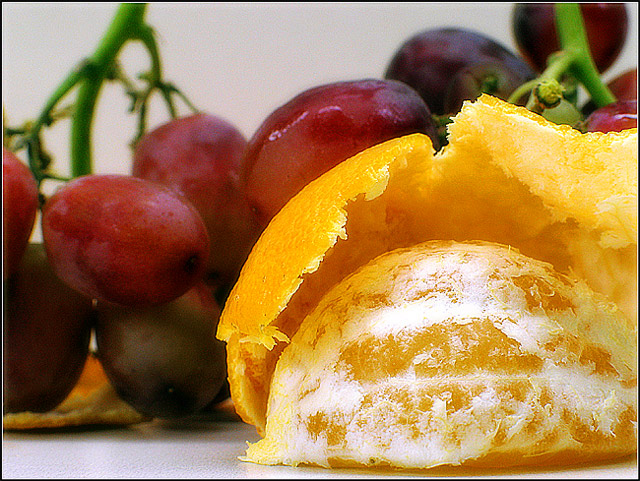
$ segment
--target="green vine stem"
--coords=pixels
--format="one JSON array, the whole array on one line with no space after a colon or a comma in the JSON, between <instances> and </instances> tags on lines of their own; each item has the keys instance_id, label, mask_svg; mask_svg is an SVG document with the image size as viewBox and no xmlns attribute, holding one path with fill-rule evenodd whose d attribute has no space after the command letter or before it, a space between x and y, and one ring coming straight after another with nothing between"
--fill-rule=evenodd
<instances>
[{"instance_id":1,"label":"green vine stem","mask_svg":"<svg viewBox=\"0 0 640 481\"><path fill-rule=\"evenodd\" d=\"M42 147L41 131L60 118L60 112L55 110L59 104L73 89L77 88L77 94L70 111L63 111L71 120L70 143L70 170L72 178L93 173L91 141L93 122L98 99L105 80L116 80L123 83L127 92L134 99L131 110L139 113L138 130L135 140L139 139L146 130L146 120L147 106L153 92L158 89L163 97L172 118L178 116L173 100L173 94L178 95L193 112L198 111L175 86L163 81L161 60L153 30L144 20L147 4L143 3L126 3L119 6L111 22L93 54L80 63L59 85L48 99L36 120L22 129L12 129L15 133L22 132L17 147L26 147L30 167L39 185L45 179L68 180L47 171L51 159ZM147 83L143 90L136 90L132 82L128 81L118 67L117 58L123 47L130 41L138 41L143 44L151 60L151 66L149 71L139 77Z\"/></svg>"},{"instance_id":2,"label":"green vine stem","mask_svg":"<svg viewBox=\"0 0 640 481\"><path fill-rule=\"evenodd\" d=\"M71 176L75 177L91 173L93 169L91 146L91 137L94 113L98 96L108 72L119 52L126 42L140 37L140 31L144 28L143 19L147 4L123 4L118 9L112 22L93 55L87 59L81 70L84 74L79 86L72 123L70 140L71 144ZM152 69L158 68L157 64L153 63Z\"/></svg>"},{"instance_id":3,"label":"green vine stem","mask_svg":"<svg viewBox=\"0 0 640 481\"><path fill-rule=\"evenodd\" d=\"M567 74L571 75L583 85L596 105L602 107L617 100L602 80L593 61L579 4L575 3L555 3L555 10L556 27L561 50L551 57L547 67L539 77L520 86L511 95L507 101L513 103L531 91L527 107L533 110L539 110L538 106L547 103L545 99L536 98L536 94L541 90L535 88L542 83L553 81L560 83Z\"/></svg>"},{"instance_id":4,"label":"green vine stem","mask_svg":"<svg viewBox=\"0 0 640 481\"><path fill-rule=\"evenodd\" d=\"M579 4L575 3L557 3L555 6L556 26L561 47L573 60L570 65L570 72L580 81L590 94L591 98L599 108L617 100L601 78L592 57Z\"/></svg>"},{"instance_id":5,"label":"green vine stem","mask_svg":"<svg viewBox=\"0 0 640 481\"><path fill-rule=\"evenodd\" d=\"M39 185L48 176L43 172L49 162L43 162L43 156L42 147L39 134L42 128L51 124L53 120L52 112L55 107L79 81L83 75L82 69L79 68L72 71L58 87L53 94L48 100L39 116L28 130L25 141L27 149L29 165Z\"/></svg>"}]
</instances>

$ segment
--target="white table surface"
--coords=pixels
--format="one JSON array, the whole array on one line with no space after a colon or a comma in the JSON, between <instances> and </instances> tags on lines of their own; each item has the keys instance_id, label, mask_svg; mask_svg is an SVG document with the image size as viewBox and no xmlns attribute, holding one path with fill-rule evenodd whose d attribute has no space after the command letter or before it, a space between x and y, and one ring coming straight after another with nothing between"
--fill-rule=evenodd
<instances>
[{"instance_id":1,"label":"white table surface","mask_svg":"<svg viewBox=\"0 0 640 481\"><path fill-rule=\"evenodd\" d=\"M382 472L366 469L351 469L329 470L311 467L264 466L238 460L245 453L246 443L258 441L258 436L254 428L223 414L214 419L198 420L188 423L171 424L166 422L154 421L124 428L72 429L43 432L4 432L2 459L2 479L13 478L113 479L134 478L170 479L191 478L219 479L242 478L248 479L335 478L423 477L450 477L459 478L474 477L512 479L638 479L637 458L628 458L612 463L556 468L552 469L476 470L457 468L440 468L421 472L389 471Z\"/></svg>"}]
</instances>

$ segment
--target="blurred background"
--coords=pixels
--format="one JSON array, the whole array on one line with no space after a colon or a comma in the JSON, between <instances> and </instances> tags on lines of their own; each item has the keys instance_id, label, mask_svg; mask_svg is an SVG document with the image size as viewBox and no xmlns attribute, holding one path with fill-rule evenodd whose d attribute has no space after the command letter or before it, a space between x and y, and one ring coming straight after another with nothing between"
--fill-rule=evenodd
<instances>
[{"instance_id":1,"label":"blurred background","mask_svg":"<svg viewBox=\"0 0 640 481\"><path fill-rule=\"evenodd\" d=\"M269 113L301 91L319 84L333 81L382 76L392 56L404 41L417 32L434 27L457 26L476 30L490 36L515 51L511 28L512 3L260 3L183 3L150 3L147 10L147 21L156 31L166 80L175 83L200 109L227 119L249 137ZM92 53L116 11L118 3L28 3L2 2L2 85L4 113L9 125L15 126L36 117L55 88L79 61ZM129 173L129 143L136 131L136 119L127 113L128 99L119 85L107 84L98 103L93 139L95 171ZM605 75L606 80L637 64L637 3L629 3L630 24L629 37L620 58ZM65 174L68 167L68 124L62 122L45 135L45 144L54 153L56 169ZM139 43L129 43L120 60L131 77L148 68L148 56ZM156 96L150 114L150 128L170 119L164 103Z\"/></svg>"}]
</instances>

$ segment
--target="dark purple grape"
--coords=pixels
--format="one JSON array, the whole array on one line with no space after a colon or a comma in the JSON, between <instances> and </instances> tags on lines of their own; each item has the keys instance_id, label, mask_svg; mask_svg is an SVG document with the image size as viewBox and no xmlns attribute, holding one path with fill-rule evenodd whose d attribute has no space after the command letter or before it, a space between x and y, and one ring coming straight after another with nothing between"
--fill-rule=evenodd
<instances>
[{"instance_id":1,"label":"dark purple grape","mask_svg":"<svg viewBox=\"0 0 640 481\"><path fill-rule=\"evenodd\" d=\"M637 128L637 100L628 100L626 101L618 101L596 110L589 115L584 122L583 130L587 132L618 132L626 129Z\"/></svg>"},{"instance_id":2,"label":"dark purple grape","mask_svg":"<svg viewBox=\"0 0 640 481\"><path fill-rule=\"evenodd\" d=\"M230 385L227 379L223 384L220 390L216 396L212 401L206 408L215 409L215 406L229 399L231 395L230 390Z\"/></svg>"},{"instance_id":3,"label":"dark purple grape","mask_svg":"<svg viewBox=\"0 0 640 481\"><path fill-rule=\"evenodd\" d=\"M3 147L3 279L5 280L16 271L32 233L39 203L38 187L34 177L28 167L12 152Z\"/></svg>"},{"instance_id":4,"label":"dark purple grape","mask_svg":"<svg viewBox=\"0 0 640 481\"><path fill-rule=\"evenodd\" d=\"M88 354L90 337L93 321L92 301L66 285L56 276L48 262L43 246L39 244L29 244L16 273L4 284L3 353L3 412L45 412L55 408L70 392L78 380Z\"/></svg>"},{"instance_id":5,"label":"dark purple grape","mask_svg":"<svg viewBox=\"0 0 640 481\"><path fill-rule=\"evenodd\" d=\"M367 79L334 83L316 87L303 92L271 113L264 121L249 141L242 178L249 200L258 213L263 225L269 221L285 203L307 184L342 161L371 146L402 135L419 132L429 135L437 149L439 143L436 129L429 109L416 92L401 82Z\"/></svg>"},{"instance_id":6,"label":"dark purple grape","mask_svg":"<svg viewBox=\"0 0 640 481\"><path fill-rule=\"evenodd\" d=\"M162 418L176 418L194 414L210 404L224 387L226 379L226 356L225 343L214 338L220 310L208 293L199 285L181 297L167 304L145 308L129 308L113 305L99 305L96 329L97 352L106 374L120 397L144 415Z\"/></svg>"},{"instance_id":7,"label":"dark purple grape","mask_svg":"<svg viewBox=\"0 0 640 481\"><path fill-rule=\"evenodd\" d=\"M203 277L209 252L209 240L204 222L197 211L185 197L159 184L125 175L107 174L95 174L76 178L58 190L43 206L42 231L48 257L57 274L71 286L93 298L125 305L150 305L168 302L183 294Z\"/></svg>"},{"instance_id":8,"label":"dark purple grape","mask_svg":"<svg viewBox=\"0 0 640 481\"><path fill-rule=\"evenodd\" d=\"M461 70L478 64L500 64L502 72L508 72L508 78L522 79L521 83L534 78L534 73L525 61L494 40L482 34L467 30L454 28L439 28L421 32L408 39L393 56L385 72L385 78L404 82L416 90L425 101L433 113L438 115L451 114L445 107L445 96L452 80Z\"/></svg>"},{"instance_id":9,"label":"dark purple grape","mask_svg":"<svg viewBox=\"0 0 640 481\"><path fill-rule=\"evenodd\" d=\"M489 94L504 100L508 99L515 89L527 80L514 71L507 70L501 62L484 62L464 67L455 74L446 92L444 100L444 112L455 113L459 111L465 101L475 99L484 93ZM522 104L526 103L526 97L519 102Z\"/></svg>"},{"instance_id":10,"label":"dark purple grape","mask_svg":"<svg viewBox=\"0 0 640 481\"><path fill-rule=\"evenodd\" d=\"M512 31L519 50L537 72L541 72L546 68L549 55L560 49L555 23L554 3L520 3L515 5L512 18ZM624 3L581 3L580 7L583 18L593 60L600 73L605 72L614 62L618 57L626 40L628 31L628 14Z\"/></svg>"},{"instance_id":11,"label":"dark purple grape","mask_svg":"<svg viewBox=\"0 0 640 481\"><path fill-rule=\"evenodd\" d=\"M227 121L212 115L201 113L171 121L144 135L134 148L132 172L134 176L161 183L185 195L200 213L207 227L211 246L208 269L209 273L224 282L233 282L259 234L258 222L239 184L241 164L247 142L241 133Z\"/></svg>"}]
</instances>

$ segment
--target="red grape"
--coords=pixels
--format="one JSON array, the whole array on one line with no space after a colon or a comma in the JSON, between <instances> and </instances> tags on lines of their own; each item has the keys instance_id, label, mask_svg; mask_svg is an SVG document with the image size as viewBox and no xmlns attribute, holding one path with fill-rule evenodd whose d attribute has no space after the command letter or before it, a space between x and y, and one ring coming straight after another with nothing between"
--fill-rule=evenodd
<instances>
[{"instance_id":1,"label":"red grape","mask_svg":"<svg viewBox=\"0 0 640 481\"><path fill-rule=\"evenodd\" d=\"M591 113L584 122L583 130L589 132L610 132L614 131L618 132L626 129L637 128L637 100L627 100L625 101L619 101L600 108Z\"/></svg>"},{"instance_id":2,"label":"red grape","mask_svg":"<svg viewBox=\"0 0 640 481\"><path fill-rule=\"evenodd\" d=\"M444 96L444 112L455 113L459 111L465 101L475 99L483 93L489 94L507 101L513 91L527 80L516 72L506 69L505 65L499 62L483 62L462 68L452 79ZM522 99L523 104L527 99Z\"/></svg>"},{"instance_id":3,"label":"red grape","mask_svg":"<svg viewBox=\"0 0 640 481\"><path fill-rule=\"evenodd\" d=\"M5 413L26 411L45 412L55 408L67 396L78 380L88 354L91 329L93 324L93 314L91 300L66 285L56 276L48 262L42 244L29 244L16 273L5 285L5 312L3 326L3 409Z\"/></svg>"},{"instance_id":4,"label":"red grape","mask_svg":"<svg viewBox=\"0 0 640 481\"><path fill-rule=\"evenodd\" d=\"M637 67L626 71L620 74L608 82L608 86L618 101L631 100L637 100L637 89L638 85L637 74Z\"/></svg>"},{"instance_id":5,"label":"red grape","mask_svg":"<svg viewBox=\"0 0 640 481\"><path fill-rule=\"evenodd\" d=\"M414 90L400 82L369 79L339 82L320 86L304 91L277 109L267 117L249 141L242 178L251 204L256 210L263 225L292 197L308 183L349 157L373 145L402 135L419 132L429 135L437 149L438 141L436 129L428 107Z\"/></svg>"},{"instance_id":6,"label":"red grape","mask_svg":"<svg viewBox=\"0 0 640 481\"><path fill-rule=\"evenodd\" d=\"M498 64L507 77L521 83L534 78L534 73L526 62L492 39L481 34L467 30L451 28L439 28L418 33L404 42L392 58L385 73L385 78L404 82L416 90L425 101L433 113L440 115L454 113L445 109L445 97L454 76L462 69L479 64Z\"/></svg>"},{"instance_id":7,"label":"red grape","mask_svg":"<svg viewBox=\"0 0 640 481\"><path fill-rule=\"evenodd\" d=\"M209 251L209 240L202 218L186 198L162 185L125 175L96 174L76 178L59 189L43 206L42 228L47 254L57 274L71 286L93 298L126 305L148 305L168 302L185 292L203 277Z\"/></svg>"},{"instance_id":8,"label":"red grape","mask_svg":"<svg viewBox=\"0 0 640 481\"><path fill-rule=\"evenodd\" d=\"M12 152L3 147L3 279L5 280L15 272L27 246L29 240L32 233L39 203L39 197L37 183L28 167Z\"/></svg>"},{"instance_id":9,"label":"red grape","mask_svg":"<svg viewBox=\"0 0 640 481\"><path fill-rule=\"evenodd\" d=\"M185 195L200 213L206 225L210 239L210 250L208 270L217 277L227 282L234 281L259 232L257 220L239 184L240 167L247 142L240 132L225 120L208 114L201 113L173 120L144 135L135 147L132 170L134 176L161 183Z\"/></svg>"},{"instance_id":10,"label":"red grape","mask_svg":"<svg viewBox=\"0 0 640 481\"><path fill-rule=\"evenodd\" d=\"M109 379L121 398L145 415L163 418L173 418L194 414L214 401L226 383L226 357L225 344L214 337L215 330L219 317L220 309L205 288L198 285L179 298L167 304L143 308L129 308L113 305L98 305L98 320L96 326L96 339L98 356Z\"/></svg>"},{"instance_id":11,"label":"red grape","mask_svg":"<svg viewBox=\"0 0 640 481\"><path fill-rule=\"evenodd\" d=\"M517 45L524 58L540 73L546 68L548 56L560 49L555 23L554 3L521 3L515 5L513 12L512 23L513 34ZM628 14L624 3L581 3L580 7L584 21L587 37L594 62L600 73L605 72L614 62L618 57L626 40L628 29Z\"/></svg>"},{"instance_id":12,"label":"red grape","mask_svg":"<svg viewBox=\"0 0 640 481\"><path fill-rule=\"evenodd\" d=\"M618 101L633 100L637 100L637 68L627 70L610 80L607 85ZM581 107L581 112L585 117L592 113L596 108L594 101L590 99Z\"/></svg>"}]
</instances>

